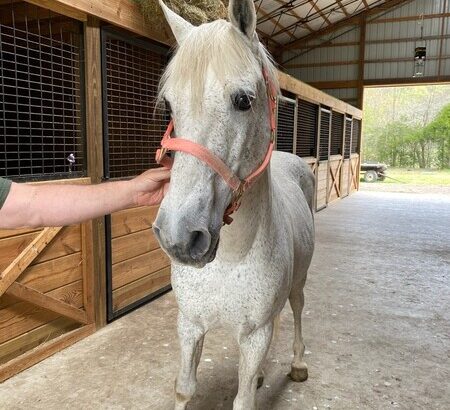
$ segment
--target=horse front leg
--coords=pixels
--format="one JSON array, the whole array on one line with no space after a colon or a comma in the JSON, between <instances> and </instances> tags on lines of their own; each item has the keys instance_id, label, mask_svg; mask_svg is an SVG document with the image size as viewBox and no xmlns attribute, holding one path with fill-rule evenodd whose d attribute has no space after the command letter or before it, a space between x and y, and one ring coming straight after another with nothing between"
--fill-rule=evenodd
<instances>
[{"instance_id":1,"label":"horse front leg","mask_svg":"<svg viewBox=\"0 0 450 410\"><path fill-rule=\"evenodd\" d=\"M202 351L205 332L203 328L191 322L179 311L178 320L178 332L180 344L181 364L178 376L175 385L175 410L184 410L194 394L196 389L197 379L196 374Z\"/></svg>"},{"instance_id":2,"label":"horse front leg","mask_svg":"<svg viewBox=\"0 0 450 410\"><path fill-rule=\"evenodd\" d=\"M269 323L247 335L240 337L239 343L240 351L239 376L239 386L237 395L234 401L233 410L256 410L256 393L258 380L263 362L268 352L272 337L273 331L273 323L271 320Z\"/></svg>"}]
</instances>

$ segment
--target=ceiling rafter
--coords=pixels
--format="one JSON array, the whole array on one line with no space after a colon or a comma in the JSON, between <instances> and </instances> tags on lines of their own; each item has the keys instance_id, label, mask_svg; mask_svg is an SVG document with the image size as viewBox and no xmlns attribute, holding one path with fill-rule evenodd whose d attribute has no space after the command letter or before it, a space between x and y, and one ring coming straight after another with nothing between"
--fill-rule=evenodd
<instances>
[{"instance_id":1,"label":"ceiling rafter","mask_svg":"<svg viewBox=\"0 0 450 410\"><path fill-rule=\"evenodd\" d=\"M327 25L331 25L331 23L327 16L323 13L322 9L320 9L317 5L318 0L309 0L309 2L319 15L323 18Z\"/></svg>"},{"instance_id":2,"label":"ceiling rafter","mask_svg":"<svg viewBox=\"0 0 450 410\"><path fill-rule=\"evenodd\" d=\"M286 14L289 14L298 19L301 20L302 18L295 10L296 7L298 7L297 5L291 9L287 11L286 10ZM310 31L311 33L315 31L309 26L307 22L305 22L301 25L303 26L309 31ZM282 0L273 0L280 4L287 4Z\"/></svg>"},{"instance_id":3,"label":"ceiling rafter","mask_svg":"<svg viewBox=\"0 0 450 410\"><path fill-rule=\"evenodd\" d=\"M350 17L350 15L347 11L345 7L342 3L342 1L338 0L336 1L343 13L346 17Z\"/></svg>"},{"instance_id":4,"label":"ceiling rafter","mask_svg":"<svg viewBox=\"0 0 450 410\"><path fill-rule=\"evenodd\" d=\"M268 17L270 21L274 24L275 27L278 27L283 30L287 28L279 22L279 19L277 20L269 15L261 6L259 9L259 13L265 17ZM295 39L296 38L292 33L291 31L287 31L287 33L290 37Z\"/></svg>"},{"instance_id":5,"label":"ceiling rafter","mask_svg":"<svg viewBox=\"0 0 450 410\"><path fill-rule=\"evenodd\" d=\"M286 44L284 46L285 50L291 49L295 49L296 45L302 44L324 35L339 28L354 24L355 26L362 15L369 15L374 14L380 12L386 11L394 7L411 1L412 0L387 0L382 3L368 9L365 9L356 14L349 17L341 20L331 25L325 27L315 32Z\"/></svg>"},{"instance_id":6,"label":"ceiling rafter","mask_svg":"<svg viewBox=\"0 0 450 410\"><path fill-rule=\"evenodd\" d=\"M295 32L295 28L299 26L299 25L303 25L304 21L308 22L316 20L317 18L321 18L320 14L316 12L312 14L309 13L299 21L290 25L285 28L288 29L293 29L294 34ZM337 3L333 3L331 4L322 10L330 9L329 14L337 10L339 10L339 7L335 7ZM360 2L362 0L349 0L344 4L347 6L356 3ZM284 32L280 30L280 31L274 33L272 37L275 37ZM323 27L321 25L320 30L325 28L329 26ZM318 30L313 30L315 34ZM384 0L377 0L378 2ZM312 6L310 10L313 10ZM352 15L348 16L352 18Z\"/></svg>"}]
</instances>

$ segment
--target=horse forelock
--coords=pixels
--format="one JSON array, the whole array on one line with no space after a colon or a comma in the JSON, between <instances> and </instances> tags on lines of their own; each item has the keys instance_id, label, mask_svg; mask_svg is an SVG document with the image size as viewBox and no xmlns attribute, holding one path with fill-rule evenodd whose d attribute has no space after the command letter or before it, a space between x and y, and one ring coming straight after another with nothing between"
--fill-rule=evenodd
<instances>
[{"instance_id":1,"label":"horse forelock","mask_svg":"<svg viewBox=\"0 0 450 410\"><path fill-rule=\"evenodd\" d=\"M200 111L205 89L205 81L208 69L215 73L215 78L225 84L225 79L248 77L250 73L260 78L263 66L265 68L275 87L278 91L278 84L275 66L263 45L259 42L257 50L251 46L248 40L229 23L223 20L216 21L195 27L178 47L161 78L158 96L158 102L162 101L167 89L178 90L189 87L191 109L195 111Z\"/></svg>"}]
</instances>

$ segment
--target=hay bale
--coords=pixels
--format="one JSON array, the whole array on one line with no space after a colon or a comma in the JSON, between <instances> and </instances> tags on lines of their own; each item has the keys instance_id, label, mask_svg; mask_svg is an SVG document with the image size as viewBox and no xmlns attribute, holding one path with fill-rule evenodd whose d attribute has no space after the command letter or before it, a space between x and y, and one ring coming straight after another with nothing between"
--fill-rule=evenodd
<instances>
[{"instance_id":1,"label":"hay bale","mask_svg":"<svg viewBox=\"0 0 450 410\"><path fill-rule=\"evenodd\" d=\"M203 23L227 17L227 12L226 5L229 0L165 0L166 5L178 14L190 22L195 25L199 25ZM151 24L159 29L161 29L165 24L165 19L157 0L133 0L139 5L146 20Z\"/></svg>"}]
</instances>

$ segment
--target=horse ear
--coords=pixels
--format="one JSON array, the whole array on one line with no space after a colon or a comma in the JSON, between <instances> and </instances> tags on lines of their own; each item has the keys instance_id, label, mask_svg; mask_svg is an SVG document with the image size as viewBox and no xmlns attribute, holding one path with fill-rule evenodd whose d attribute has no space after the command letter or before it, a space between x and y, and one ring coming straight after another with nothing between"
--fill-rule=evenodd
<instances>
[{"instance_id":1,"label":"horse ear","mask_svg":"<svg viewBox=\"0 0 450 410\"><path fill-rule=\"evenodd\" d=\"M159 0L159 3L162 9L168 23L173 33L178 44L180 44L193 28L193 25L174 12L164 4L162 0Z\"/></svg>"},{"instance_id":2,"label":"horse ear","mask_svg":"<svg viewBox=\"0 0 450 410\"><path fill-rule=\"evenodd\" d=\"M250 39L253 39L255 33L257 17L253 0L230 0L228 10L229 19L232 24Z\"/></svg>"}]
</instances>

